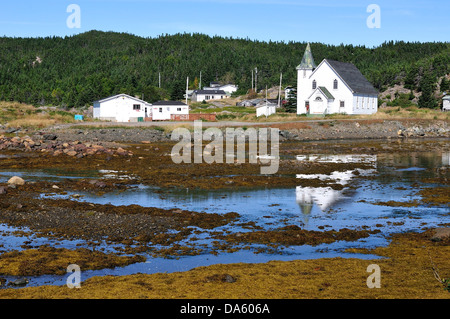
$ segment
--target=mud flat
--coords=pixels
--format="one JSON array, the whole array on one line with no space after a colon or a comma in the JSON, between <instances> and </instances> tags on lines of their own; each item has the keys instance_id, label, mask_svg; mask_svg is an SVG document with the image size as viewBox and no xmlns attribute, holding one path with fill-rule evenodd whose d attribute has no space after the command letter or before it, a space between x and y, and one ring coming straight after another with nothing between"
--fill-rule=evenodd
<instances>
[{"instance_id":1,"label":"mud flat","mask_svg":"<svg viewBox=\"0 0 450 319\"><path fill-rule=\"evenodd\" d=\"M143 136L127 141L117 129L104 129L93 138L81 131L74 135L70 132L26 132L27 136L2 136L0 165L0 228L4 241L0 247L2 264L0 268L0 298L449 298L449 291L434 277L437 265L441 279L450 278L448 236L434 237L435 229L448 228L448 157L450 146L443 123L439 122L427 138L412 138L395 130L391 138L320 141L297 140L288 136L300 128L290 128L280 146L280 166L277 175L260 175L260 165L247 163L221 164L174 164L170 155L173 144L161 130L150 133L149 127L142 130ZM27 277L30 286L41 275L63 276L67 264L79 264L86 270L103 270L102 275L94 275L82 282L83 289L70 289L63 285L41 285L17 289L7 285L18 278ZM153 273L107 276L110 269L120 274L120 269L155 262L164 259L172 263L202 260L206 266L193 264L182 271L152 270ZM367 289L367 266L375 263L381 266L384 289ZM25 179L25 185L12 185L7 182L13 175Z\"/></svg>"}]
</instances>

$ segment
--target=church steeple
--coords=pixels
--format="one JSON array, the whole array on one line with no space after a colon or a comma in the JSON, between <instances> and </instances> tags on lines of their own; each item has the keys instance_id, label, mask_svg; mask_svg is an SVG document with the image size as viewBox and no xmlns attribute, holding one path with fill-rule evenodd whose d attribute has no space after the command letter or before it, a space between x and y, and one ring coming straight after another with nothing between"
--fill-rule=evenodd
<instances>
[{"instance_id":1,"label":"church steeple","mask_svg":"<svg viewBox=\"0 0 450 319\"><path fill-rule=\"evenodd\" d=\"M316 64L315 64L313 56L311 51L310 44L308 43L302 59L301 63L297 68L297 70L311 70L316 68Z\"/></svg>"}]
</instances>

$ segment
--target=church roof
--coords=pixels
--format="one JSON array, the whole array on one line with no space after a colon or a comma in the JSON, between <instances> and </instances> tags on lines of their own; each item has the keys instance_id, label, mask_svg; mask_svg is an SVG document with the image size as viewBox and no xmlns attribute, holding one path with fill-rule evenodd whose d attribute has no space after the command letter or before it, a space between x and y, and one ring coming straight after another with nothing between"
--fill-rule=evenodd
<instances>
[{"instance_id":1,"label":"church roof","mask_svg":"<svg viewBox=\"0 0 450 319\"><path fill-rule=\"evenodd\" d=\"M378 95L378 92L359 70L356 66L351 63L348 63L331 60L325 59L325 60L339 75L342 79L354 92L354 93L374 95Z\"/></svg>"},{"instance_id":2,"label":"church roof","mask_svg":"<svg viewBox=\"0 0 450 319\"><path fill-rule=\"evenodd\" d=\"M330 93L326 87L321 86L320 88L319 86L319 88L328 99L334 100L334 96Z\"/></svg>"},{"instance_id":3,"label":"church roof","mask_svg":"<svg viewBox=\"0 0 450 319\"><path fill-rule=\"evenodd\" d=\"M316 68L316 64L315 64L313 56L311 51L310 44L308 43L302 59L301 64L296 68L299 69L312 69Z\"/></svg>"}]
</instances>

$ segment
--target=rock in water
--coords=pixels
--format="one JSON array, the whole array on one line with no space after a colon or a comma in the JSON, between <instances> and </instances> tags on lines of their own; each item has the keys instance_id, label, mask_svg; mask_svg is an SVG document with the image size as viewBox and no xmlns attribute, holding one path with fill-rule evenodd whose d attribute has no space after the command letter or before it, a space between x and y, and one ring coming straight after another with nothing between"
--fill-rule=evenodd
<instances>
[{"instance_id":1,"label":"rock in water","mask_svg":"<svg viewBox=\"0 0 450 319\"><path fill-rule=\"evenodd\" d=\"M25 183L25 181L21 178L17 176L14 176L8 180L8 184L14 185L18 186L16 185L24 185Z\"/></svg>"}]
</instances>

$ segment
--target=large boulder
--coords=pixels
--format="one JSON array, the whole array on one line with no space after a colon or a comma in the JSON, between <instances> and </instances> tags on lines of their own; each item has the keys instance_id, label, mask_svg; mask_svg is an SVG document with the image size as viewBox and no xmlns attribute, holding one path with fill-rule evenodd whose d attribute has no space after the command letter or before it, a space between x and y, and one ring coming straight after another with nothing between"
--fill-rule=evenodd
<instances>
[{"instance_id":1,"label":"large boulder","mask_svg":"<svg viewBox=\"0 0 450 319\"><path fill-rule=\"evenodd\" d=\"M8 184L12 185L21 186L19 185L24 185L25 183L25 182L22 178L17 176L14 176L8 180Z\"/></svg>"}]
</instances>

